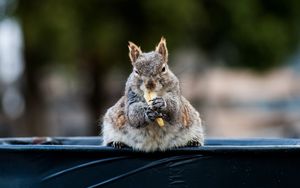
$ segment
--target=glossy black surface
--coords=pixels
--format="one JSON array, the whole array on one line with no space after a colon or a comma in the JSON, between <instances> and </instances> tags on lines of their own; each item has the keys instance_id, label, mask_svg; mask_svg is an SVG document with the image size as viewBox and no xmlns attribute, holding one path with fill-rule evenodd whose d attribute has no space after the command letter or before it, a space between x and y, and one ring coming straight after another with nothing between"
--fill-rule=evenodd
<instances>
[{"instance_id":1,"label":"glossy black surface","mask_svg":"<svg viewBox=\"0 0 300 188\"><path fill-rule=\"evenodd\" d=\"M130 149L123 149L119 150L108 147L101 147L101 137L74 137L72 138L22 138L0 139L0 187L99 187L136 187L140 188L175 187L252 187L299 187L300 183L298 179L300 166L300 139L253 139L235 140L207 139L205 147L175 149L164 152L146 153L134 151Z\"/></svg>"}]
</instances>

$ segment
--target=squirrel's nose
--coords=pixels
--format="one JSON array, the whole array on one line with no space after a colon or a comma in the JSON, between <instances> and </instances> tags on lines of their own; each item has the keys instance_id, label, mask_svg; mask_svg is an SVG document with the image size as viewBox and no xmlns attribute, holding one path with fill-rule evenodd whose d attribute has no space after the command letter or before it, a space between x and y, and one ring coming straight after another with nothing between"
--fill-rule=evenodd
<instances>
[{"instance_id":1,"label":"squirrel's nose","mask_svg":"<svg viewBox=\"0 0 300 188\"><path fill-rule=\"evenodd\" d=\"M155 89L156 85L154 81L151 79L149 80L148 80L145 86L148 90L152 90Z\"/></svg>"}]
</instances>

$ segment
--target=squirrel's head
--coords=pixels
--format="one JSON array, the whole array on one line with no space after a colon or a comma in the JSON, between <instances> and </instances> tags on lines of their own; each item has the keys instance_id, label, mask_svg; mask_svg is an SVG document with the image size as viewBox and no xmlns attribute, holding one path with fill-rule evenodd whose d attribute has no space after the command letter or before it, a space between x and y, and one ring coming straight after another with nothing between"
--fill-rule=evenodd
<instances>
[{"instance_id":1,"label":"squirrel's head","mask_svg":"<svg viewBox=\"0 0 300 188\"><path fill-rule=\"evenodd\" d=\"M171 74L167 64L168 62L168 52L166 44L166 41L164 37L162 37L159 43L156 47L154 51L148 52L142 52L141 48L129 41L129 55L131 62L133 66L133 76L138 80L140 84L139 86L141 90L145 91L145 89L155 91L159 91L163 88Z\"/></svg>"}]
</instances>

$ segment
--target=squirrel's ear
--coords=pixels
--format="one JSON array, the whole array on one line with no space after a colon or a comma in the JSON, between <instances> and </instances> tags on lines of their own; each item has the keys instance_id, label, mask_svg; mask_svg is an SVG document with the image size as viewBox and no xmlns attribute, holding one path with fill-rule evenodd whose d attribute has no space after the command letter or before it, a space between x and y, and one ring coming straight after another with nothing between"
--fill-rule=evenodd
<instances>
[{"instance_id":1,"label":"squirrel's ear","mask_svg":"<svg viewBox=\"0 0 300 188\"><path fill-rule=\"evenodd\" d=\"M166 39L163 37L161 37L161 39L159 43L156 47L155 51L161 54L163 58L164 63L167 63L168 59L168 50L166 44Z\"/></svg>"},{"instance_id":2,"label":"squirrel's ear","mask_svg":"<svg viewBox=\"0 0 300 188\"><path fill-rule=\"evenodd\" d=\"M129 41L128 44L129 42L128 46L129 50L129 56L132 63L133 64L137 59L142 52L140 48L141 47L139 47L133 43Z\"/></svg>"}]
</instances>

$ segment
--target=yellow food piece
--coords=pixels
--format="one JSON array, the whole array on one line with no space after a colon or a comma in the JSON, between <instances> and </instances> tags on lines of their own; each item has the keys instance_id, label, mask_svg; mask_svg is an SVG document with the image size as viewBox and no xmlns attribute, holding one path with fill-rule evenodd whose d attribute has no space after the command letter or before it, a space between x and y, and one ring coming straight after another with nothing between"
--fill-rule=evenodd
<instances>
[{"instance_id":1,"label":"yellow food piece","mask_svg":"<svg viewBox=\"0 0 300 188\"><path fill-rule=\"evenodd\" d=\"M150 101L156 97L157 96L155 92L150 91L146 91L145 93L144 91L144 97L146 100L147 104L150 104ZM157 124L161 127L164 126L164 122L162 118L156 118L156 120Z\"/></svg>"},{"instance_id":2,"label":"yellow food piece","mask_svg":"<svg viewBox=\"0 0 300 188\"><path fill-rule=\"evenodd\" d=\"M160 127L164 126L164 122L162 118L157 118L156 121Z\"/></svg>"}]
</instances>

